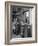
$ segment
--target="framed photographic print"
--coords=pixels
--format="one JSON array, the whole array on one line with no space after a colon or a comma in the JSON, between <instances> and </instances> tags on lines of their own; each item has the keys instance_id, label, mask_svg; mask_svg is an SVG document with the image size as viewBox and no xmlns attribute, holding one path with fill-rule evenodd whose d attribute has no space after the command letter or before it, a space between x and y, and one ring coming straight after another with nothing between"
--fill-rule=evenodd
<instances>
[{"instance_id":1,"label":"framed photographic print","mask_svg":"<svg viewBox=\"0 0 38 46\"><path fill-rule=\"evenodd\" d=\"M9 1L5 2L5 43L8 44L12 44L25 43L33 43L37 42L37 4L33 3L29 3L17 2L7 2Z\"/></svg>"}]
</instances>

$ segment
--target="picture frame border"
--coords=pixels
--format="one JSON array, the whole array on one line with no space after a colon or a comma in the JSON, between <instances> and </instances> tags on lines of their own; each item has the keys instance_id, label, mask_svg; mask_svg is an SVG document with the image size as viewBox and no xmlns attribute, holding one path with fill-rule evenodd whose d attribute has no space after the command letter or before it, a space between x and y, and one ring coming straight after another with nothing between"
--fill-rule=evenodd
<instances>
[{"instance_id":1,"label":"picture frame border","mask_svg":"<svg viewBox=\"0 0 38 46\"><path fill-rule=\"evenodd\" d=\"M12 45L13 43L11 44L9 41L9 18L8 20L9 16L9 10L8 12L9 5L8 7L9 3L15 3L19 4L20 3L21 4L32 5L36 6L35 11L35 27L36 25L35 31L36 29L35 34L36 34L35 37L35 41L21 42L21 41L17 43L14 43L15 44L22 44L33 43L37 43L37 4L36 3L32 3L20 2L15 2L9 1L5 1L5 44Z\"/></svg>"}]
</instances>

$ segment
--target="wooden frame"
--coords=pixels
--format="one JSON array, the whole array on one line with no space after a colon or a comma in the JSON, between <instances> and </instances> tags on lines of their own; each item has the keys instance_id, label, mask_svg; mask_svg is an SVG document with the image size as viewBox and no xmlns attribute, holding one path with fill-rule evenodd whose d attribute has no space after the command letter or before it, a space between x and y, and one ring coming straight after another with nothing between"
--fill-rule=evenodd
<instances>
[{"instance_id":1,"label":"wooden frame","mask_svg":"<svg viewBox=\"0 0 38 46\"><path fill-rule=\"evenodd\" d=\"M37 42L37 4L33 3L28 3L18 2L14 2L13 2L9 1L5 2L5 44L14 44L27 43L33 43ZM12 43L8 42L10 41L10 35L11 27L11 23L10 25L11 19L10 18L12 17L8 16L11 14L9 13L10 9L9 11L10 7L9 9L11 3L12 5L14 3L15 6L15 3L18 7L18 5L22 6L26 7L24 6L31 7L35 6L35 40L29 41L20 41L16 43Z\"/></svg>"}]
</instances>

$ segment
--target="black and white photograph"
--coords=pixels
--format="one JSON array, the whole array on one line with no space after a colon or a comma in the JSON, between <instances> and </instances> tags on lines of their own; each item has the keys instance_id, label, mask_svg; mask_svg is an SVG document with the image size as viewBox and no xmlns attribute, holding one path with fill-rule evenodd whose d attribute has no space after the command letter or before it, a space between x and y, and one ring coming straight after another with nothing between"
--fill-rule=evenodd
<instances>
[{"instance_id":1,"label":"black and white photograph","mask_svg":"<svg viewBox=\"0 0 38 46\"><path fill-rule=\"evenodd\" d=\"M32 13L31 15L32 8L28 8L27 6L27 8L23 8L19 6L12 6L11 4L11 11L10 9L11 13L11 16L12 20L11 18L12 23L11 26L12 24L11 36L14 38L23 38L28 37L32 37L32 21L31 23L32 19Z\"/></svg>"},{"instance_id":2,"label":"black and white photograph","mask_svg":"<svg viewBox=\"0 0 38 46\"><path fill-rule=\"evenodd\" d=\"M5 34L5 42L8 44L15 44L18 43L16 44L23 43L33 43L37 42L37 34L36 36L37 32L37 4L33 3L32 5L32 3L28 3L18 2L6 2L5 5L5 16L6 14L5 19L5 31L6 29Z\"/></svg>"}]
</instances>

